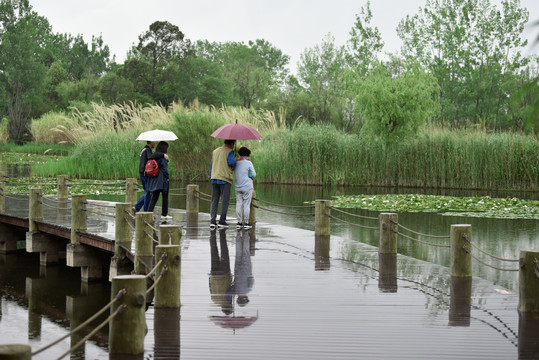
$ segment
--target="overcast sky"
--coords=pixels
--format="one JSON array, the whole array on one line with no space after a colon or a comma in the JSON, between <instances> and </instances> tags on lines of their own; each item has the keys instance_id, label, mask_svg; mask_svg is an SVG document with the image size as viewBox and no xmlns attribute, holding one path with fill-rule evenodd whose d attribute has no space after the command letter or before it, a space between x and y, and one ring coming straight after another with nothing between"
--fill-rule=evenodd
<instances>
[{"instance_id":1,"label":"overcast sky","mask_svg":"<svg viewBox=\"0 0 539 360\"><path fill-rule=\"evenodd\" d=\"M130 47L138 42L138 36L148 30L150 24L156 21L168 21L177 26L190 41L205 40L220 42L264 39L291 57L290 67L294 73L301 53L306 49L321 43L323 38L330 32L338 45L344 45L349 38L349 33L355 21L355 16L368 0L196 0L29 0L35 11L49 20L54 32L74 35L82 34L88 43L93 35L101 35L118 62L123 62ZM400 20L406 16L416 14L420 6L424 7L426 0L372 0L373 24L379 28L385 45L385 51L394 52L400 48L401 43L396 34L396 28ZM539 0L521 0L521 6L530 10L530 21L539 20ZM539 26L526 29L524 35L529 40L539 35ZM532 49L529 45L525 50L525 54L539 53L539 45ZM501 0L491 0L491 4L499 4Z\"/></svg>"}]
</instances>

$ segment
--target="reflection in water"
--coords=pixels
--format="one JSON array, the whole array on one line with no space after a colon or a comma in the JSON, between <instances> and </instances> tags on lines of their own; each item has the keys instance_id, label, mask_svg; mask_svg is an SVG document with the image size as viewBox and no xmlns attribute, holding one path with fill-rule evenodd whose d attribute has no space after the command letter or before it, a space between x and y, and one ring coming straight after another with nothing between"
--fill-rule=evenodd
<instances>
[{"instance_id":1,"label":"reflection in water","mask_svg":"<svg viewBox=\"0 0 539 360\"><path fill-rule=\"evenodd\" d=\"M524 360L539 359L539 314L529 313L524 313L519 311L519 321L518 344L518 348L519 360Z\"/></svg>"},{"instance_id":2,"label":"reflection in water","mask_svg":"<svg viewBox=\"0 0 539 360\"><path fill-rule=\"evenodd\" d=\"M154 359L180 359L180 308L154 308Z\"/></svg>"},{"instance_id":3,"label":"reflection in water","mask_svg":"<svg viewBox=\"0 0 539 360\"><path fill-rule=\"evenodd\" d=\"M330 235L315 235L315 271L325 270L329 270L331 265L330 260Z\"/></svg>"},{"instance_id":4,"label":"reflection in water","mask_svg":"<svg viewBox=\"0 0 539 360\"><path fill-rule=\"evenodd\" d=\"M450 297L449 320L449 326L470 326L471 299L472 283L472 277L459 277L451 276Z\"/></svg>"},{"instance_id":5,"label":"reflection in water","mask_svg":"<svg viewBox=\"0 0 539 360\"><path fill-rule=\"evenodd\" d=\"M209 284L212 301L221 307L221 310L226 314L231 314L233 309L232 301L230 296L227 295L232 282L232 277L230 267L230 262L228 246L226 239L226 230L220 230L212 229L210 233L211 266ZM216 236L217 230L219 233L219 247L217 244Z\"/></svg>"},{"instance_id":6,"label":"reflection in water","mask_svg":"<svg viewBox=\"0 0 539 360\"><path fill-rule=\"evenodd\" d=\"M236 234L235 245L234 277L230 271L230 261L228 247L226 240L226 230L219 230L219 246L217 245L216 230L211 230L210 235L211 258L210 285L210 291L212 300L220 307L224 315L214 315L209 318L217 325L235 330L249 326L258 319L258 314L255 316L241 316L236 314L235 305L244 307L250 302L249 295L254 283L254 279L252 271L251 253L254 253L255 232L254 227L250 230L238 230Z\"/></svg>"},{"instance_id":7,"label":"reflection in water","mask_svg":"<svg viewBox=\"0 0 539 360\"><path fill-rule=\"evenodd\" d=\"M397 281L397 258L396 254L387 254L379 253L379 271L378 286L381 292L385 292L392 293L396 293L398 288Z\"/></svg>"}]
</instances>

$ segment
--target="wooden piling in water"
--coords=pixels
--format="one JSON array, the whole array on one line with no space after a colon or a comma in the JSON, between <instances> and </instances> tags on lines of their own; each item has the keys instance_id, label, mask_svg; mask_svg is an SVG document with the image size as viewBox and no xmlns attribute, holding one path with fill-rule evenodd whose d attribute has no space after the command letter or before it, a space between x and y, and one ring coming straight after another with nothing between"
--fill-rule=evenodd
<instances>
[{"instance_id":1,"label":"wooden piling in water","mask_svg":"<svg viewBox=\"0 0 539 360\"><path fill-rule=\"evenodd\" d=\"M123 275L112 278L111 295L112 298L116 297L120 290L125 289L125 293L121 299L113 304L111 308L111 314L114 314L120 306L125 306L123 313L117 315L110 321L109 336L109 353L112 355L136 355L144 353L144 338L147 332L147 328L145 318L146 288L146 278L142 275Z\"/></svg>"},{"instance_id":2,"label":"wooden piling in water","mask_svg":"<svg viewBox=\"0 0 539 360\"><path fill-rule=\"evenodd\" d=\"M82 194L73 194L72 197L72 207L71 230L71 244L80 244L80 237L76 231L85 231L87 230L86 195Z\"/></svg>"},{"instance_id":3,"label":"wooden piling in water","mask_svg":"<svg viewBox=\"0 0 539 360\"><path fill-rule=\"evenodd\" d=\"M256 223L256 209L255 204L256 206L256 201L255 199L251 199L250 208L250 215L248 221L248 223L252 226L254 226Z\"/></svg>"},{"instance_id":4,"label":"wooden piling in water","mask_svg":"<svg viewBox=\"0 0 539 360\"><path fill-rule=\"evenodd\" d=\"M43 220L43 212L42 197L42 193L41 188L30 188L29 205L29 232L37 232L37 227L34 221L39 220Z\"/></svg>"},{"instance_id":5,"label":"wooden piling in water","mask_svg":"<svg viewBox=\"0 0 539 360\"><path fill-rule=\"evenodd\" d=\"M57 195L58 201L63 202L67 201L68 199L68 180L67 175L58 175L57 178Z\"/></svg>"},{"instance_id":6,"label":"wooden piling in water","mask_svg":"<svg viewBox=\"0 0 539 360\"><path fill-rule=\"evenodd\" d=\"M5 210L5 199L6 189L5 174L4 172L0 172L0 213L3 213Z\"/></svg>"},{"instance_id":7,"label":"wooden piling in water","mask_svg":"<svg viewBox=\"0 0 539 360\"><path fill-rule=\"evenodd\" d=\"M0 360L31 360L31 349L30 345L18 344L10 344L6 345L0 345Z\"/></svg>"},{"instance_id":8,"label":"wooden piling in water","mask_svg":"<svg viewBox=\"0 0 539 360\"><path fill-rule=\"evenodd\" d=\"M519 298L518 311L524 313L532 313L539 318L539 251L525 250L520 250L519 263Z\"/></svg>"},{"instance_id":9,"label":"wooden piling in water","mask_svg":"<svg viewBox=\"0 0 539 360\"><path fill-rule=\"evenodd\" d=\"M141 261L145 263L146 265L151 266L153 258L153 234L154 232L151 226L153 219L153 213L149 212L139 212L136 214L135 227L135 259L134 270L136 274L145 274L144 266Z\"/></svg>"},{"instance_id":10,"label":"wooden piling in water","mask_svg":"<svg viewBox=\"0 0 539 360\"><path fill-rule=\"evenodd\" d=\"M161 265L157 266L155 276L156 281L166 266L166 272L158 282L155 288L155 296L154 307L159 308L180 308L181 269L181 247L178 243L174 245L158 245L156 248L155 262L159 262L165 252L166 253L166 257Z\"/></svg>"},{"instance_id":11,"label":"wooden piling in water","mask_svg":"<svg viewBox=\"0 0 539 360\"><path fill-rule=\"evenodd\" d=\"M453 224L450 229L451 246L450 265L450 270L451 276L462 277L472 277L472 258L470 253L471 251L471 245L468 243L472 241L472 226L468 224Z\"/></svg>"},{"instance_id":12,"label":"wooden piling in water","mask_svg":"<svg viewBox=\"0 0 539 360\"><path fill-rule=\"evenodd\" d=\"M191 185L187 185L186 206L186 214L189 215L194 214L198 214L199 210L199 199L198 195L199 187L198 185L189 184Z\"/></svg>"},{"instance_id":13,"label":"wooden piling in water","mask_svg":"<svg viewBox=\"0 0 539 360\"><path fill-rule=\"evenodd\" d=\"M330 236L330 219L328 215L330 215L330 209L328 208L329 204L329 200L323 200L317 199L319 200L315 200L315 236Z\"/></svg>"},{"instance_id":14,"label":"wooden piling in water","mask_svg":"<svg viewBox=\"0 0 539 360\"><path fill-rule=\"evenodd\" d=\"M397 247L398 225L398 214L394 213L380 213L379 217L380 229L379 252L381 254L388 254L397 255Z\"/></svg>"},{"instance_id":15,"label":"wooden piling in water","mask_svg":"<svg viewBox=\"0 0 539 360\"><path fill-rule=\"evenodd\" d=\"M137 179L135 178L127 178L126 181L126 188L125 203L130 203L132 207L133 206L137 203Z\"/></svg>"},{"instance_id":16,"label":"wooden piling in water","mask_svg":"<svg viewBox=\"0 0 539 360\"><path fill-rule=\"evenodd\" d=\"M130 203L117 203L115 206L115 249L114 256L119 257L123 257L123 250L119 247L121 245L131 250L132 230L130 225L131 219L129 215L130 210L132 206Z\"/></svg>"},{"instance_id":17,"label":"wooden piling in water","mask_svg":"<svg viewBox=\"0 0 539 360\"><path fill-rule=\"evenodd\" d=\"M182 233L182 227L179 225L161 225L159 228L159 245L180 245L181 241Z\"/></svg>"}]
</instances>

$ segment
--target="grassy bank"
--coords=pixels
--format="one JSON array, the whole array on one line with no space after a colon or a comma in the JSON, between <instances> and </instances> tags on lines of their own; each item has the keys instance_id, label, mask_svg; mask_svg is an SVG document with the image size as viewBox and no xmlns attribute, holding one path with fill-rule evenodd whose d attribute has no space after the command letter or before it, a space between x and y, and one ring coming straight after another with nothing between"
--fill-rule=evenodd
<instances>
[{"instance_id":1,"label":"grassy bank","mask_svg":"<svg viewBox=\"0 0 539 360\"><path fill-rule=\"evenodd\" d=\"M71 177L113 179L137 177L138 155L143 143L134 140L140 132L154 128L174 131L179 138L169 146L171 175L186 181L207 179L212 149L222 144L222 140L210 138L210 134L224 123L238 121L256 127L263 136L262 141L239 141L238 146L246 145L253 150L252 160L257 170L259 182L299 184L328 184L477 189L502 189L539 190L539 145L536 137L508 133L490 134L476 130L464 131L430 130L412 139L388 146L377 139L362 139L359 135L343 133L330 126L314 125L300 125L288 130L279 126L283 121L271 113L242 109L173 106L167 110L159 107L125 109L98 107L94 114L80 114L68 124L76 144L69 157L56 162L52 161L34 168L35 175L52 176L62 173ZM49 118L48 123L57 124Z\"/></svg>"}]
</instances>

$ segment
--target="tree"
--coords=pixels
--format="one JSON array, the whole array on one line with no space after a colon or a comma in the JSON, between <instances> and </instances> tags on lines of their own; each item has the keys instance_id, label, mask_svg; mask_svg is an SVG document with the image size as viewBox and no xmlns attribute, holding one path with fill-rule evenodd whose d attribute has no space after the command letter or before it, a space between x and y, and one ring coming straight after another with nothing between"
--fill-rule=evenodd
<instances>
[{"instance_id":1,"label":"tree","mask_svg":"<svg viewBox=\"0 0 539 360\"><path fill-rule=\"evenodd\" d=\"M359 14L356 14L356 20L350 32L350 38L348 41L348 49L346 57L349 67L357 74L361 76L366 76L368 71L372 65L376 63L379 55L384 46L379 29L376 27L371 27L372 13L370 7L370 1L367 1L366 5L360 8Z\"/></svg>"},{"instance_id":2,"label":"tree","mask_svg":"<svg viewBox=\"0 0 539 360\"><path fill-rule=\"evenodd\" d=\"M372 135L383 138L388 144L405 139L416 134L423 126L427 119L435 115L440 108L435 99L436 94L439 90L435 79L417 64L412 64L406 68L402 68L398 76L391 75L385 66L379 64L366 79L358 84L356 101L360 106L366 123L361 130L361 134L367 137Z\"/></svg>"},{"instance_id":3,"label":"tree","mask_svg":"<svg viewBox=\"0 0 539 360\"><path fill-rule=\"evenodd\" d=\"M301 82L311 100L312 108L312 115L309 119L311 122L318 121L325 123L333 123L339 126L343 127L344 87L344 73L346 69L344 47L339 47L335 45L335 40L331 35L327 35L321 44L306 50L301 54L300 61L298 65L298 74Z\"/></svg>"},{"instance_id":4,"label":"tree","mask_svg":"<svg viewBox=\"0 0 539 360\"><path fill-rule=\"evenodd\" d=\"M103 76L98 80L98 88L99 94L103 102L107 104L125 103L134 99L134 87L131 81L120 76L113 72L109 72Z\"/></svg>"},{"instance_id":5,"label":"tree","mask_svg":"<svg viewBox=\"0 0 539 360\"><path fill-rule=\"evenodd\" d=\"M487 121L493 124L503 123L508 115L508 99L511 95L513 80L527 63L527 59L522 57L521 50L527 43L521 37L528 15L527 10L520 8L520 0L503 0L501 11L491 5L489 0L427 0L425 7L413 16L408 16L400 22L397 32L403 41L402 53L409 59L416 59L426 66L437 79L440 86L441 121L456 122L463 125L468 122Z\"/></svg>"},{"instance_id":6,"label":"tree","mask_svg":"<svg viewBox=\"0 0 539 360\"><path fill-rule=\"evenodd\" d=\"M47 20L35 13L27 0L1 0L0 5L0 85L5 88L8 115L9 119L8 130L10 138L17 143L21 143L29 136L28 127L33 103L44 94L47 71L45 63L47 56L47 46L51 33L51 29Z\"/></svg>"},{"instance_id":7,"label":"tree","mask_svg":"<svg viewBox=\"0 0 539 360\"><path fill-rule=\"evenodd\" d=\"M165 21L156 21L150 25L149 30L139 36L139 40L138 44L130 53L121 74L136 84L137 91L147 94L156 101L168 103L176 99L178 95L176 85L171 83L172 79L166 73L170 76L171 71L175 74L182 69L182 60L186 57L192 54L190 40L186 39L184 35L177 26ZM175 92L163 91L167 89L174 89Z\"/></svg>"}]
</instances>

